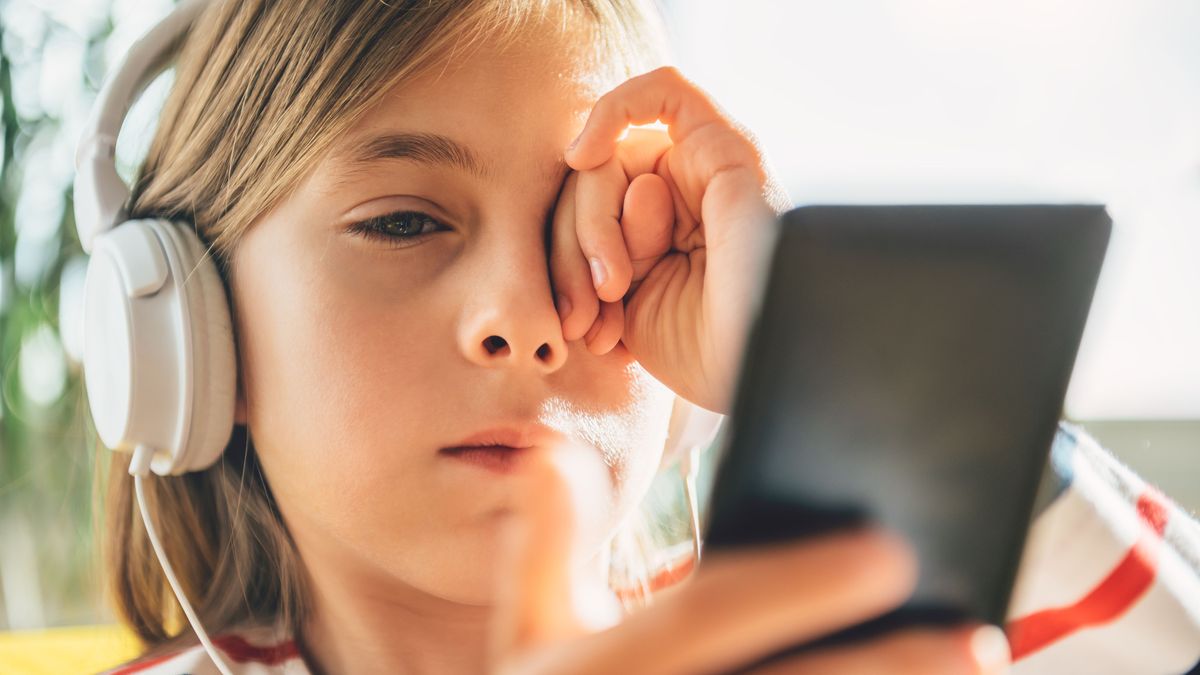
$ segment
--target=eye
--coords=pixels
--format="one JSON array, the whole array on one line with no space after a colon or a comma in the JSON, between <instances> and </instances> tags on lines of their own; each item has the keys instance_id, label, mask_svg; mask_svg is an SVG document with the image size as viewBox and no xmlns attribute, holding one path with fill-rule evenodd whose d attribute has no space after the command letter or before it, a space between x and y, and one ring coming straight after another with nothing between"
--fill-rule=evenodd
<instances>
[{"instance_id":1,"label":"eye","mask_svg":"<svg viewBox=\"0 0 1200 675\"><path fill-rule=\"evenodd\" d=\"M395 248L402 248L417 243L439 230L449 229L438 220L422 212L410 211L397 211L363 220L352 224L346 230L365 239L382 241Z\"/></svg>"}]
</instances>

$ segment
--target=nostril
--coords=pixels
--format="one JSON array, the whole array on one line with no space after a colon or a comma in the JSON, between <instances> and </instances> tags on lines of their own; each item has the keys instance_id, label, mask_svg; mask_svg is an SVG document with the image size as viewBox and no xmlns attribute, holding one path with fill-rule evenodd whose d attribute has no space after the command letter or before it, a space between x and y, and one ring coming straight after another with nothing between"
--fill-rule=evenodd
<instances>
[{"instance_id":1,"label":"nostril","mask_svg":"<svg viewBox=\"0 0 1200 675\"><path fill-rule=\"evenodd\" d=\"M506 341L498 336L493 335L484 340L484 345L489 354L495 354L502 351L506 352L508 348Z\"/></svg>"},{"instance_id":2,"label":"nostril","mask_svg":"<svg viewBox=\"0 0 1200 675\"><path fill-rule=\"evenodd\" d=\"M550 355L550 346L544 342L539 348L536 353L538 358L543 361L548 359Z\"/></svg>"}]
</instances>

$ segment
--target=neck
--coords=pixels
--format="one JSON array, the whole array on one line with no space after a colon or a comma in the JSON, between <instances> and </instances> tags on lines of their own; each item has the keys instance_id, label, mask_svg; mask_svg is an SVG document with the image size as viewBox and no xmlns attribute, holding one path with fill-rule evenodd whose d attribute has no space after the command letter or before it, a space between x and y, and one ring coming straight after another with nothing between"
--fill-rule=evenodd
<instances>
[{"instance_id":1,"label":"neck","mask_svg":"<svg viewBox=\"0 0 1200 675\"><path fill-rule=\"evenodd\" d=\"M350 595L333 588L313 589L313 613L304 628L301 645L313 673L387 672L408 673L452 673L485 672L488 607L462 604L435 597L410 588L385 596L377 591Z\"/></svg>"},{"instance_id":2,"label":"neck","mask_svg":"<svg viewBox=\"0 0 1200 675\"><path fill-rule=\"evenodd\" d=\"M309 574L310 615L297 641L312 673L390 672L411 674L444 673L448 675L487 672L490 622L492 608L490 604L466 604L433 595L391 577L350 574L344 566L336 574ZM606 579L608 559L606 547L605 553L596 557L587 569L593 580Z\"/></svg>"}]
</instances>

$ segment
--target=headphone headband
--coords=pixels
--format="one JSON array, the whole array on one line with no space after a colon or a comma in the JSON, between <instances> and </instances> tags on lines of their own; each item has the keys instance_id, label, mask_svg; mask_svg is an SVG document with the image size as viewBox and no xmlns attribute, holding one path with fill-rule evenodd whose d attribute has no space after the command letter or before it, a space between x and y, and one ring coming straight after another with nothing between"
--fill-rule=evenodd
<instances>
[{"instance_id":1,"label":"headphone headband","mask_svg":"<svg viewBox=\"0 0 1200 675\"><path fill-rule=\"evenodd\" d=\"M131 190L118 174L115 163L116 142L126 114L145 89L167 66L200 13L210 0L184 0L170 14L134 43L99 91L77 146L75 157L76 176L74 198L76 225L80 241L85 251L91 253L95 237L124 221L126 204Z\"/></svg>"}]
</instances>

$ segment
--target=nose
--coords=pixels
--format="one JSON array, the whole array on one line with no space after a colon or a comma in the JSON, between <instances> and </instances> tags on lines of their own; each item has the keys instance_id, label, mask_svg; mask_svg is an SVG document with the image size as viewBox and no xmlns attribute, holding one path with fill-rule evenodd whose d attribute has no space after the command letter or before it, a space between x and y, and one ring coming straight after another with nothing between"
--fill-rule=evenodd
<instances>
[{"instance_id":1,"label":"nose","mask_svg":"<svg viewBox=\"0 0 1200 675\"><path fill-rule=\"evenodd\" d=\"M504 251L493 250L489 260L481 263L466 304L460 335L460 348L469 360L484 367L533 367L545 375L560 369L567 357L567 347L562 335L560 320L552 298L544 248L517 253L511 247Z\"/></svg>"}]
</instances>

